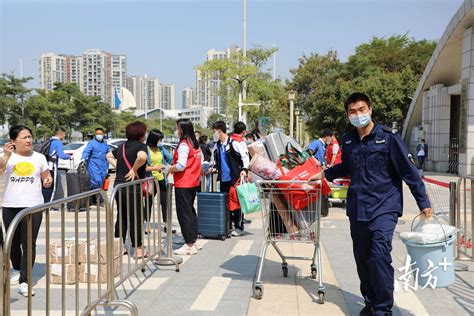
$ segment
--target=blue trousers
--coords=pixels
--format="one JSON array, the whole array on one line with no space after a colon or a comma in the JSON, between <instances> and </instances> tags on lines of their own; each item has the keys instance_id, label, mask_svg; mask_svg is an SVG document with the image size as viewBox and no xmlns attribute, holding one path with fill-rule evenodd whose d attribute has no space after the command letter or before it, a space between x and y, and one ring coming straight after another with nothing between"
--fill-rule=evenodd
<instances>
[{"instance_id":1,"label":"blue trousers","mask_svg":"<svg viewBox=\"0 0 474 316\"><path fill-rule=\"evenodd\" d=\"M365 222L353 220L350 221L351 236L353 241L353 251L360 283L360 289L366 305L372 306L375 311L375 315L391 315L393 304L394 280L394 269L391 264L392 237L398 220L398 214L394 212L383 214L369 221Z\"/></svg>"}]
</instances>

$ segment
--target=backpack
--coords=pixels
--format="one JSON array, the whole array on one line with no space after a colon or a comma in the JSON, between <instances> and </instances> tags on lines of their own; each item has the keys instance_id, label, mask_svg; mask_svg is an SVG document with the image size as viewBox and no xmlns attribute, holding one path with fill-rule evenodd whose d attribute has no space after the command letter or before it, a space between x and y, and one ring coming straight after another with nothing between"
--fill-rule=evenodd
<instances>
[{"instance_id":1,"label":"backpack","mask_svg":"<svg viewBox=\"0 0 474 316\"><path fill-rule=\"evenodd\" d=\"M45 156L47 161L55 162L55 159L49 155L51 144L51 139L48 139L34 144L33 149L34 151L44 155Z\"/></svg>"}]
</instances>

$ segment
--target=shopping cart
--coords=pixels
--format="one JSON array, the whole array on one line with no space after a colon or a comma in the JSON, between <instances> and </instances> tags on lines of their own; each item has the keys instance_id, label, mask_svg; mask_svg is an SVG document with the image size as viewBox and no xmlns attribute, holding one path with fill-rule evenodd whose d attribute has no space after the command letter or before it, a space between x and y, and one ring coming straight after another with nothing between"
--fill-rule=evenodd
<instances>
[{"instance_id":1,"label":"shopping cart","mask_svg":"<svg viewBox=\"0 0 474 316\"><path fill-rule=\"evenodd\" d=\"M319 267L319 274L318 295L320 304L324 304L325 298L325 288L322 281L322 270L320 246L320 230L321 206L320 199L321 189L314 186L310 186L304 181L272 181L258 180L257 185L261 200L263 225L265 242L263 246L261 256L257 268L257 274L254 284L254 297L260 300L263 296L263 286L262 277L264 262L268 248L271 244L281 258L282 262L282 269L284 278L288 276L288 265L287 260L311 260L311 278L316 279ZM295 257L285 256L276 244L281 242L298 243L309 243L314 244L314 251L312 257Z\"/></svg>"}]
</instances>

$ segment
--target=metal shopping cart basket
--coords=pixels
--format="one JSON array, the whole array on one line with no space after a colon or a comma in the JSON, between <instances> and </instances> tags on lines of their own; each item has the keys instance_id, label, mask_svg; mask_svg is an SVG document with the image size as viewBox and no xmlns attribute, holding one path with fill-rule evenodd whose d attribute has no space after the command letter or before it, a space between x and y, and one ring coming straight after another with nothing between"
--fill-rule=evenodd
<instances>
[{"instance_id":1,"label":"metal shopping cart basket","mask_svg":"<svg viewBox=\"0 0 474 316\"><path fill-rule=\"evenodd\" d=\"M304 181L270 181L258 180L257 185L261 199L264 236L265 240L257 268L257 275L254 281L254 298L261 299L263 295L263 286L262 277L264 262L268 248L271 244L281 258L282 262L282 269L284 278L288 276L288 265L287 260L311 260L311 277L316 280L318 268L319 274L318 294L320 303L324 305L325 297L325 288L322 281L322 270L320 246L321 190L319 186L310 186ZM276 244L281 242L294 243L309 243L314 244L314 249L312 257L295 257L285 256Z\"/></svg>"}]
</instances>

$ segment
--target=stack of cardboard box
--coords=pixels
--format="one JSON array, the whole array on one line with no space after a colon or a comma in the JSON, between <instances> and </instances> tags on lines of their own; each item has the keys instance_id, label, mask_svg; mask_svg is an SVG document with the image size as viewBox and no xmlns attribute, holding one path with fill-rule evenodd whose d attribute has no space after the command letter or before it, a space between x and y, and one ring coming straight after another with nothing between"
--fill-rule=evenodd
<instances>
[{"instance_id":1,"label":"stack of cardboard box","mask_svg":"<svg viewBox=\"0 0 474 316\"><path fill-rule=\"evenodd\" d=\"M87 244L83 243L80 247L80 253L84 255L80 257L79 282L87 283L88 281L92 283L107 283L107 265L109 264L107 261L107 251L108 245L105 244L105 240L101 240L100 245L97 240L90 240L90 265L87 264ZM122 249L121 244L121 239L115 237L113 247L113 262L111 263L113 267L113 274L115 278L120 272L120 258Z\"/></svg>"},{"instance_id":2,"label":"stack of cardboard box","mask_svg":"<svg viewBox=\"0 0 474 316\"><path fill-rule=\"evenodd\" d=\"M97 238L89 241L89 252L87 242L83 241L78 241L77 245L78 251L78 255L76 259L76 245L75 241L65 241L64 256L61 246L61 242L52 242L49 247L50 269L50 280L52 284L62 284L62 263L64 262L65 283L71 285L76 283L76 262L78 262L78 281L87 283L88 279L92 283L100 282L104 284L107 280L107 248L111 246L106 244L106 239L101 239L99 244ZM120 238L115 238L113 246L114 258L112 263L113 267L114 276L118 276L120 267L120 259L122 247Z\"/></svg>"}]
</instances>

